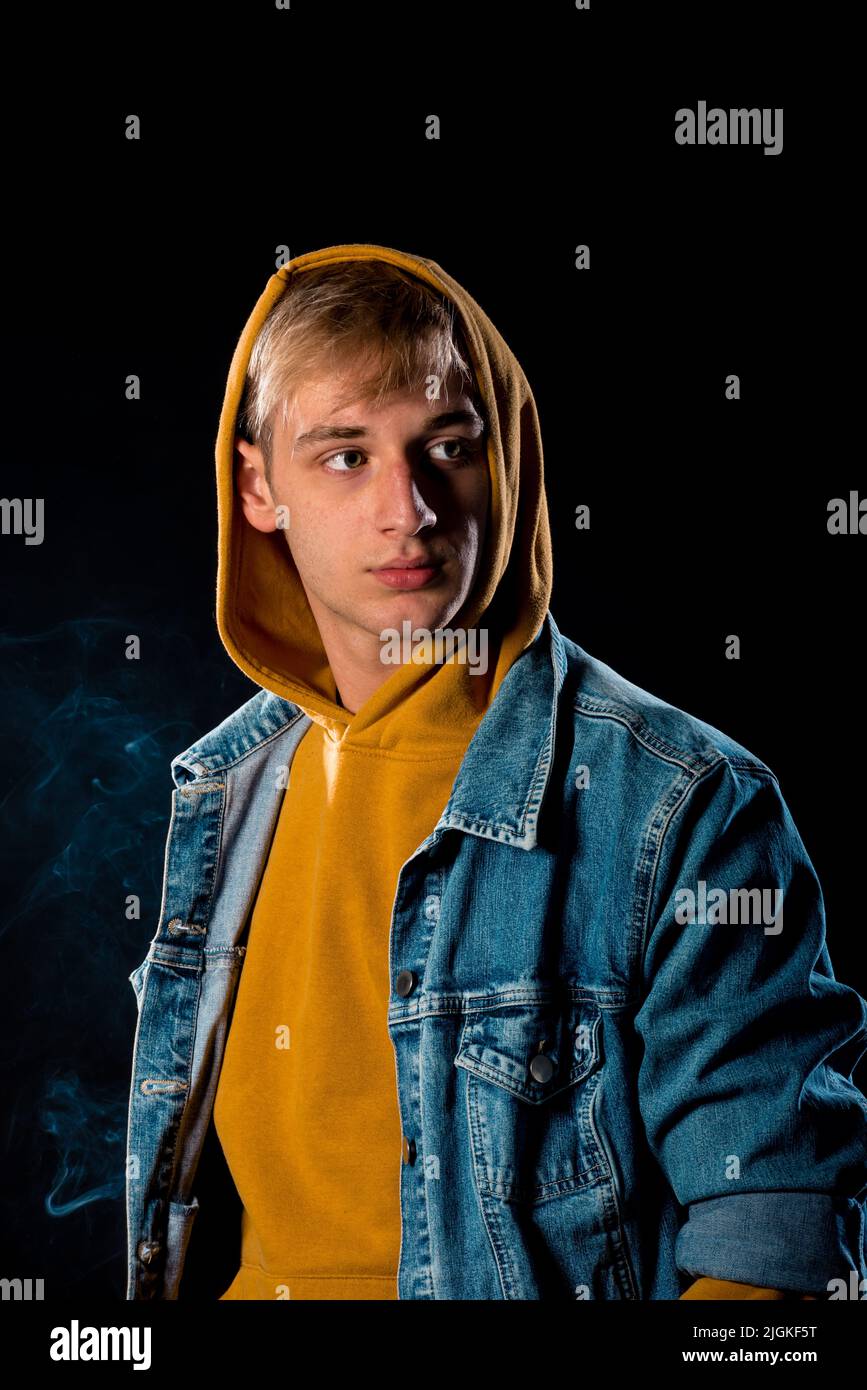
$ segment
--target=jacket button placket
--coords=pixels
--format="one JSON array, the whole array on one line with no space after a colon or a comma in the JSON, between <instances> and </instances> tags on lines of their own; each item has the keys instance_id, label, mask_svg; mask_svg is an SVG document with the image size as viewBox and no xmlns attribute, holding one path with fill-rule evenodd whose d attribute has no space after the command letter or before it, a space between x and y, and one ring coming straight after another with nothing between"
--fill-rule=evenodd
<instances>
[{"instance_id":1,"label":"jacket button placket","mask_svg":"<svg viewBox=\"0 0 867 1390\"><path fill-rule=\"evenodd\" d=\"M424 1148L424 1136L421 1130L420 1097L418 1086L419 1053L421 1021L416 1019L397 1028L393 1035L396 1053L401 1125L401 1214L402 1246L399 1276L399 1297L403 1299L430 1299L434 1297L431 1273L430 1236L428 1226L424 1163L416 1161ZM396 960L419 957L419 939L415 933L421 930L421 941L428 935L424 925L439 916L439 896L424 893L424 874L419 872L406 884L402 912L399 908L393 925ZM393 977L394 995L405 1001L419 989L420 976L414 969L402 968Z\"/></svg>"}]
</instances>

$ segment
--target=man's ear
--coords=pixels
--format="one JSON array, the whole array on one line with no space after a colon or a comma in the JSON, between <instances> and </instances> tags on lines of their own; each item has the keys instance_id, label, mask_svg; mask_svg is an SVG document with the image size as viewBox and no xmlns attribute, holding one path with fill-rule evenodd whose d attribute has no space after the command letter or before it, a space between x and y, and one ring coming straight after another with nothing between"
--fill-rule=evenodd
<instances>
[{"instance_id":1,"label":"man's ear","mask_svg":"<svg viewBox=\"0 0 867 1390\"><path fill-rule=\"evenodd\" d=\"M260 531L269 532L277 529L275 505L265 474L264 456L260 447L237 435L234 447L235 481L244 514L249 523Z\"/></svg>"}]
</instances>

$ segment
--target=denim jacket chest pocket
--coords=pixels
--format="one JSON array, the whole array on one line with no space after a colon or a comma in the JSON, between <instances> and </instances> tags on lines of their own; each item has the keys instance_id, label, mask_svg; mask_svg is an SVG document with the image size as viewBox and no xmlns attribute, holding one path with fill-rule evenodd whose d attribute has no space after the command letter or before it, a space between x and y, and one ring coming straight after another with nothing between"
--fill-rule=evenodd
<instances>
[{"instance_id":1,"label":"denim jacket chest pocket","mask_svg":"<svg viewBox=\"0 0 867 1390\"><path fill-rule=\"evenodd\" d=\"M499 1007L467 1015L454 1064L467 1072L466 1104L474 1169L480 1193L514 1202L536 1203L572 1193L607 1177L607 1162L593 1122L592 1104L602 1074L601 1015L598 1006L588 1000L563 1003L534 1002Z\"/></svg>"}]
</instances>

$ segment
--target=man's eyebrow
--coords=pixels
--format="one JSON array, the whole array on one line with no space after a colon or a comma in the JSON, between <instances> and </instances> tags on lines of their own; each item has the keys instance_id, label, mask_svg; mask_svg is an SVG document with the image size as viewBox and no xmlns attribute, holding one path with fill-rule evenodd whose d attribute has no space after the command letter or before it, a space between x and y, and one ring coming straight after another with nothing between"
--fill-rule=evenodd
<instances>
[{"instance_id":1,"label":"man's eyebrow","mask_svg":"<svg viewBox=\"0 0 867 1390\"><path fill-rule=\"evenodd\" d=\"M369 432L365 427L354 425L335 425L325 423L314 426L297 437L294 448L298 449L329 440L343 440L354 439L366 436ZM420 432L424 433L454 425L467 425L475 428L480 435L484 431L485 423L481 415L474 409L456 409L427 417L422 423Z\"/></svg>"}]
</instances>

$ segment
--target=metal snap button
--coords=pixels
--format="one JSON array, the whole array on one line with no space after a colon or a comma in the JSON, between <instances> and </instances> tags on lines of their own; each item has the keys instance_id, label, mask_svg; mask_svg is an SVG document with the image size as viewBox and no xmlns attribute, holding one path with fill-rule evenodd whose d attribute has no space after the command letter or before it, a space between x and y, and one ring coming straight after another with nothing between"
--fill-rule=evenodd
<instances>
[{"instance_id":1,"label":"metal snap button","mask_svg":"<svg viewBox=\"0 0 867 1390\"><path fill-rule=\"evenodd\" d=\"M531 1076L539 1083L544 1084L551 1080L555 1070L555 1066L550 1057L540 1050L532 1059L529 1068ZM540 1049L547 1044L544 1040L540 1045Z\"/></svg>"},{"instance_id":2,"label":"metal snap button","mask_svg":"<svg viewBox=\"0 0 867 1390\"><path fill-rule=\"evenodd\" d=\"M396 992L401 997L407 997L413 990L416 983L416 977L414 972L410 970L403 970L397 975L396 982Z\"/></svg>"},{"instance_id":3,"label":"metal snap button","mask_svg":"<svg viewBox=\"0 0 867 1390\"><path fill-rule=\"evenodd\" d=\"M533 1078L538 1082L545 1084L550 1080L554 1073L555 1068L550 1058L543 1054L539 1054L533 1058L530 1064L530 1072Z\"/></svg>"}]
</instances>

